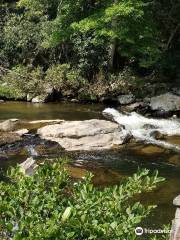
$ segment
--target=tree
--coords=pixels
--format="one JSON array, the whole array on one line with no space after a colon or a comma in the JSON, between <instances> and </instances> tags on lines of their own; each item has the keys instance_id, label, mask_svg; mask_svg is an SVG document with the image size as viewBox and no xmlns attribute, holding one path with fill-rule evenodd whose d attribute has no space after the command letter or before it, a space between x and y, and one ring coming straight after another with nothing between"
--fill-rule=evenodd
<instances>
[{"instance_id":1,"label":"tree","mask_svg":"<svg viewBox=\"0 0 180 240\"><path fill-rule=\"evenodd\" d=\"M116 42L115 50L113 54L110 54L111 62L111 66L114 61L115 51L118 52L119 56L125 56L128 60L128 62L135 61L139 62L140 65L144 67L149 67L156 63L160 55L160 50L158 47L158 32L156 28L156 24L153 23L152 18L152 11L151 2L143 0L132 0L124 1L126 0L110 1L105 0L103 1L88 1L80 0L73 2L70 0L59 1L57 10L55 18L48 21L43 29L44 40L43 47L53 47L66 42L71 42L73 34L80 36L85 35L85 36L93 38L93 44L95 48L100 44L105 48L110 48L113 42ZM34 8L34 4L30 4L28 0L25 1L21 0L19 4L20 6L24 6L32 11ZM41 0L33 0L37 9L38 4L41 5Z\"/></svg>"},{"instance_id":2,"label":"tree","mask_svg":"<svg viewBox=\"0 0 180 240\"><path fill-rule=\"evenodd\" d=\"M154 7L153 11L154 15L154 20L157 24L159 29L162 49L162 56L161 60L162 60L159 65L160 71L163 72L163 75L168 76L172 79L172 78L176 79L180 78L178 76L180 73L179 67L180 61L180 14L179 16L180 8L180 2L177 0L156 0L154 3Z\"/></svg>"},{"instance_id":3,"label":"tree","mask_svg":"<svg viewBox=\"0 0 180 240\"><path fill-rule=\"evenodd\" d=\"M41 26L41 22L37 19L29 18L22 14L19 15L15 14L11 14L8 19L4 26L3 36L4 46L4 50L9 60L11 65L14 64L22 63L27 64L32 64L32 63L42 48L41 46L41 42L42 40L40 32Z\"/></svg>"}]
</instances>

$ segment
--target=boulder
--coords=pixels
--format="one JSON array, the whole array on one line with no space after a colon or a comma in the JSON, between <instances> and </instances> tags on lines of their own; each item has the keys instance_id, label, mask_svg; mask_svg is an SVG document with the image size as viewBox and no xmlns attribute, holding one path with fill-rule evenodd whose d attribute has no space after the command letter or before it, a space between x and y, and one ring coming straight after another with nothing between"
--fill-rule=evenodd
<instances>
[{"instance_id":1,"label":"boulder","mask_svg":"<svg viewBox=\"0 0 180 240\"><path fill-rule=\"evenodd\" d=\"M70 102L75 103L79 103L79 100L77 99L71 99Z\"/></svg>"},{"instance_id":2,"label":"boulder","mask_svg":"<svg viewBox=\"0 0 180 240\"><path fill-rule=\"evenodd\" d=\"M19 125L20 121L19 119L10 119L5 121L4 121L0 123L0 131L15 131L13 130L17 129L18 125Z\"/></svg>"},{"instance_id":3,"label":"boulder","mask_svg":"<svg viewBox=\"0 0 180 240\"><path fill-rule=\"evenodd\" d=\"M173 111L167 111L161 110L157 110L152 112L151 111L151 116L155 118L169 118L173 116Z\"/></svg>"},{"instance_id":4,"label":"boulder","mask_svg":"<svg viewBox=\"0 0 180 240\"><path fill-rule=\"evenodd\" d=\"M32 98L31 102L34 103L45 103L47 100L48 96L46 95L41 95L37 96L33 98Z\"/></svg>"},{"instance_id":5,"label":"boulder","mask_svg":"<svg viewBox=\"0 0 180 240\"><path fill-rule=\"evenodd\" d=\"M49 85L45 85L42 90L42 94L38 95L35 95L35 93L28 93L26 99L27 97L27 101L31 101L33 103L44 103L48 101L52 101L54 97L54 89L53 87Z\"/></svg>"},{"instance_id":6,"label":"boulder","mask_svg":"<svg viewBox=\"0 0 180 240\"><path fill-rule=\"evenodd\" d=\"M0 103L4 103L4 100L0 99Z\"/></svg>"},{"instance_id":7,"label":"boulder","mask_svg":"<svg viewBox=\"0 0 180 240\"><path fill-rule=\"evenodd\" d=\"M170 112L180 111L180 96L175 95L175 94L170 93L167 93L157 96L151 98L150 102L150 106L152 110L158 110L166 112L172 111Z\"/></svg>"},{"instance_id":8,"label":"boulder","mask_svg":"<svg viewBox=\"0 0 180 240\"><path fill-rule=\"evenodd\" d=\"M99 99L99 100L101 103L113 105L118 105L119 103L118 99L116 97L108 96L104 96Z\"/></svg>"},{"instance_id":9,"label":"boulder","mask_svg":"<svg viewBox=\"0 0 180 240\"><path fill-rule=\"evenodd\" d=\"M110 149L118 146L128 141L130 136L128 132L120 128L118 124L109 121L93 119L92 120L78 121L71 121L63 122L60 124L51 125L47 126L41 128L37 131L40 136L45 139L57 142L66 150L70 151L85 150L90 151L95 150Z\"/></svg>"},{"instance_id":10,"label":"boulder","mask_svg":"<svg viewBox=\"0 0 180 240\"><path fill-rule=\"evenodd\" d=\"M136 111L138 109L144 108L148 105L146 103L142 102L136 102L134 103L133 103L127 106L125 106L125 110L127 110L129 112Z\"/></svg>"},{"instance_id":11,"label":"boulder","mask_svg":"<svg viewBox=\"0 0 180 240\"><path fill-rule=\"evenodd\" d=\"M22 139L19 134L11 132L0 132L0 146L7 144L11 144L16 142L22 140Z\"/></svg>"},{"instance_id":12,"label":"boulder","mask_svg":"<svg viewBox=\"0 0 180 240\"><path fill-rule=\"evenodd\" d=\"M128 94L126 95L122 95L118 96L118 102L122 105L127 105L132 103L135 102L135 96L132 94Z\"/></svg>"}]
</instances>

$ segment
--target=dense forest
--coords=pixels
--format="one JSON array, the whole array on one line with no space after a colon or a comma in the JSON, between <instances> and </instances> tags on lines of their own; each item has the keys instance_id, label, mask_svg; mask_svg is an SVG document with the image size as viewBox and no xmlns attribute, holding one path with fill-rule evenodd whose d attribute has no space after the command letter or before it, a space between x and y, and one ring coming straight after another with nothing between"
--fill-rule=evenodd
<instances>
[{"instance_id":1,"label":"dense forest","mask_svg":"<svg viewBox=\"0 0 180 240\"><path fill-rule=\"evenodd\" d=\"M99 100L108 95L113 96L133 91L136 95L140 94L144 95L151 94L151 87L144 87L149 83L156 88L156 84L162 89L172 85L177 85L180 74L179 66L180 62L180 2L176 0L79 0L72 1L68 0L22 0L16 1L12 0L6 1L0 3L0 71L0 95L12 98L24 98L28 94L34 96L45 93L47 89L52 88L63 97L83 99ZM140 86L145 91L139 91Z\"/></svg>"}]
</instances>

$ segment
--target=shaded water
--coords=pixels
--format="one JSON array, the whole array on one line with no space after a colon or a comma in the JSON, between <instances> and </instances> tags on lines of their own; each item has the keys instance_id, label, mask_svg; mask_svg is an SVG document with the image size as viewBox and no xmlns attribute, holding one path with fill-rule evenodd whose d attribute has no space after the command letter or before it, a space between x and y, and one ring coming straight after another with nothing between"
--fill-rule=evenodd
<instances>
[{"instance_id":1,"label":"shaded water","mask_svg":"<svg viewBox=\"0 0 180 240\"><path fill-rule=\"evenodd\" d=\"M34 104L26 102L7 102L9 103L4 103L0 104L0 120L3 120L12 118L16 118L24 120L32 120L51 119L55 119L76 120L83 120L95 118L102 118L102 116L101 112L104 108L104 106L102 105L83 104L63 103L52 103L44 104L38 103Z\"/></svg>"},{"instance_id":2,"label":"shaded water","mask_svg":"<svg viewBox=\"0 0 180 240\"><path fill-rule=\"evenodd\" d=\"M105 185L119 183L121 179L137 171L138 168L158 169L161 176L165 177L168 180L159 188L155 192L141 196L141 201L152 204L157 204L158 208L154 211L154 216L147 220L147 225L151 228L156 227L165 223L170 223L174 215L175 210L172 205L172 199L180 193L180 154L172 151L148 144L147 146L140 143L131 143L126 145L122 146L120 150L115 150L109 151L82 153L84 152L77 152L71 155L73 161L69 166L70 173L75 177L82 177L88 169L95 174L94 181L95 185ZM25 120L55 119L76 120L82 120L96 118L103 118L102 113L104 106L102 105L86 105L63 103L36 104L26 103L9 102L9 103L0 104L0 119L3 120L11 118L17 118ZM4 158L0 159L0 167L4 169L8 166L14 165L18 162L24 161L29 156L29 152L35 151L40 154L39 158L53 158L64 155L64 153L57 144L41 142L37 139L38 144L35 147L33 144L29 150L23 145L18 148L11 146L11 153L9 153L8 158ZM180 136L167 137L168 142L180 145ZM6 148L4 151L8 151Z\"/></svg>"}]
</instances>

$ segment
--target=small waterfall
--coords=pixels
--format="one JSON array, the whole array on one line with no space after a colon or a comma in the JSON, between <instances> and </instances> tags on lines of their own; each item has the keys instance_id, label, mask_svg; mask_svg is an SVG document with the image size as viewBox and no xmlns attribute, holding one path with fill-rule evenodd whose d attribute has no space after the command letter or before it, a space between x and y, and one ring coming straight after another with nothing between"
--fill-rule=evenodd
<instances>
[{"instance_id":1,"label":"small waterfall","mask_svg":"<svg viewBox=\"0 0 180 240\"><path fill-rule=\"evenodd\" d=\"M35 150L34 145L30 145L26 146L26 147L28 151L30 156L33 157L37 157L38 155L37 151Z\"/></svg>"},{"instance_id":2,"label":"small waterfall","mask_svg":"<svg viewBox=\"0 0 180 240\"><path fill-rule=\"evenodd\" d=\"M112 108L108 108L103 111L103 115L106 117L110 118L119 124L125 127L125 130L130 131L132 135L137 141L141 141L162 147L168 149L178 152L180 152L180 146L173 144L168 143L164 141L158 140L152 137L152 136L154 132L158 132L164 135L170 136L179 135L180 137L180 124L178 121L172 120L158 120L144 117L137 113L133 112L129 114L123 114Z\"/></svg>"}]
</instances>

